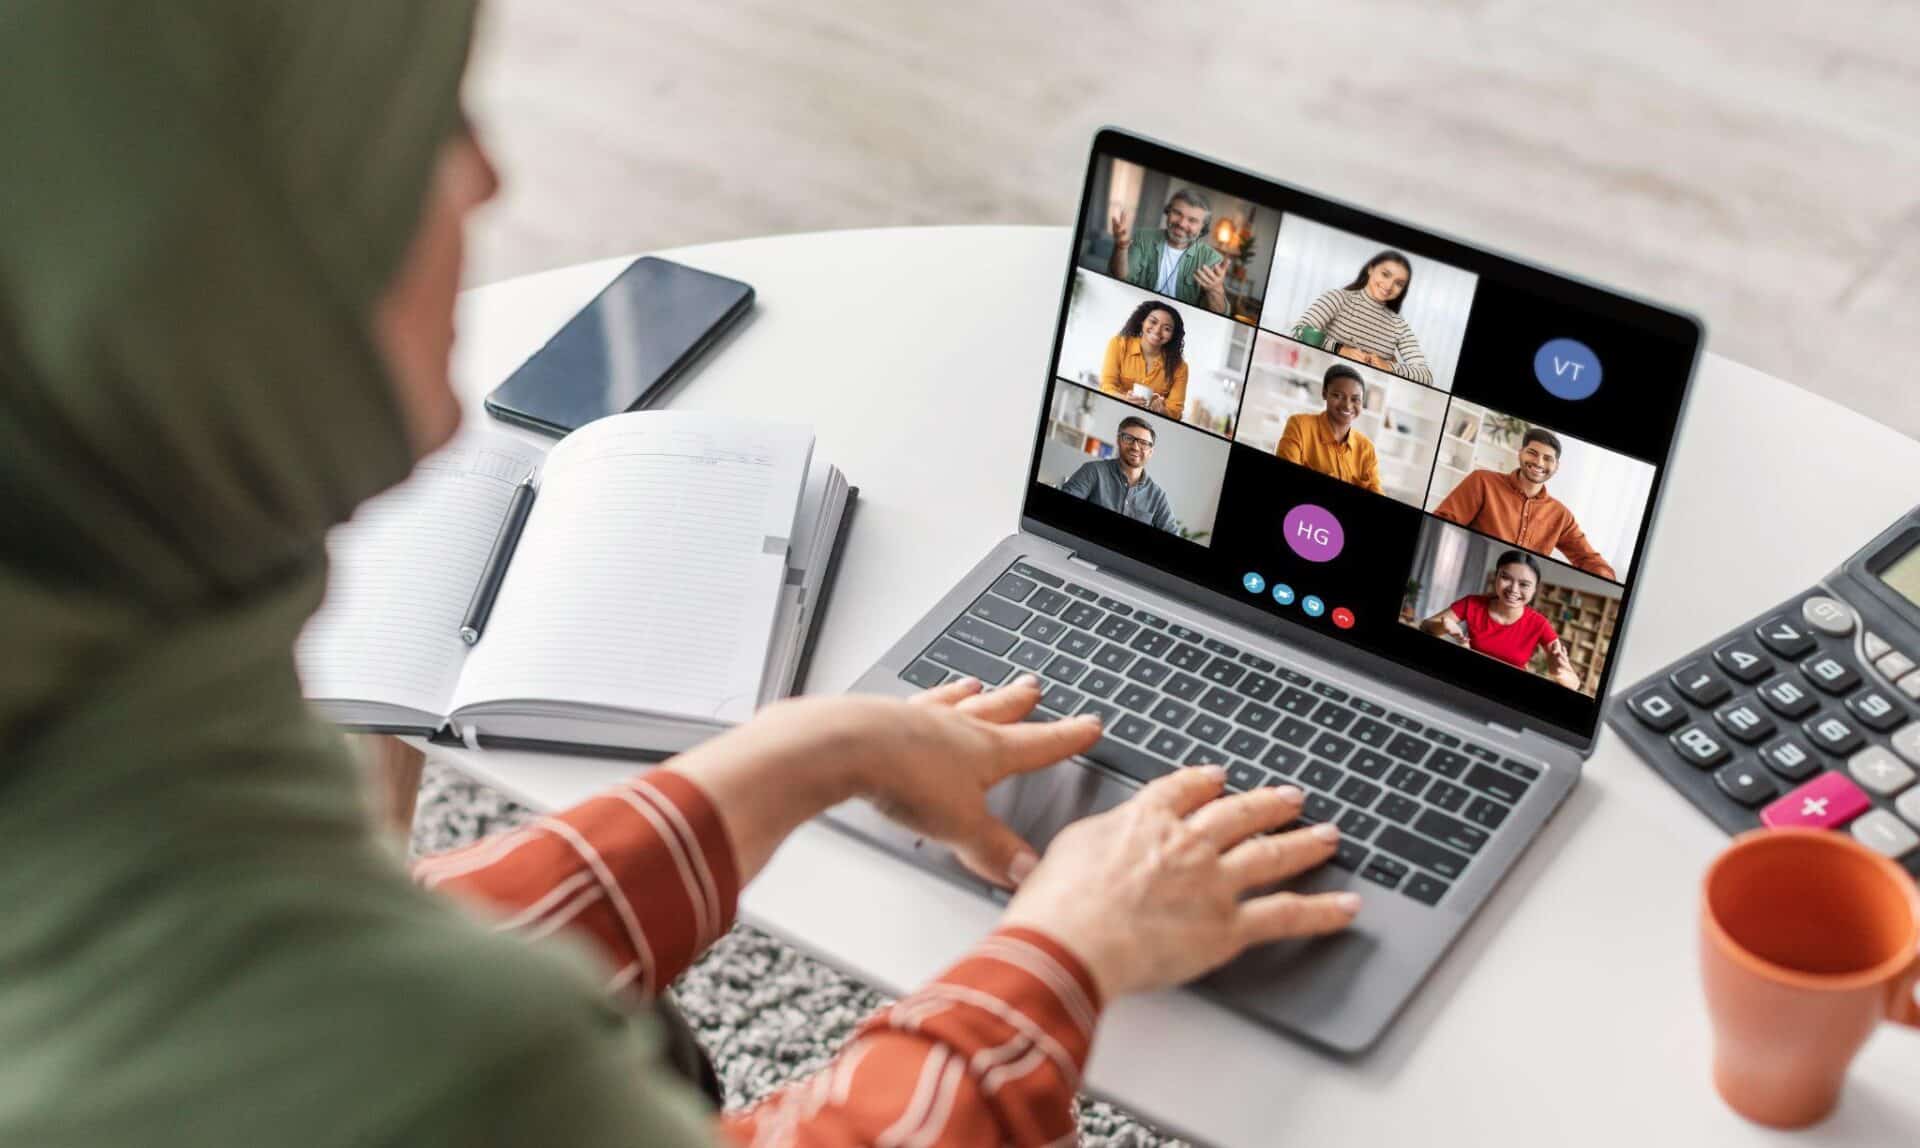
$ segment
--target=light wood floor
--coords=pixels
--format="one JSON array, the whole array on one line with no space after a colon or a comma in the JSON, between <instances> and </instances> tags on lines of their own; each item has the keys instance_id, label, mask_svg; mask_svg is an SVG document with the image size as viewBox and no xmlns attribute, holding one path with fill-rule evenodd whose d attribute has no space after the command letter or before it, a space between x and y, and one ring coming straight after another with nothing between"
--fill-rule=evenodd
<instances>
[{"instance_id":1,"label":"light wood floor","mask_svg":"<svg viewBox=\"0 0 1920 1148\"><path fill-rule=\"evenodd\" d=\"M1910 0L1547 3L1522 0L1366 0L1208 4L1161 0L729 0L490 0L470 95L509 184L478 229L471 277L476 283L617 252L788 231L924 223L1070 223L1087 141L1098 124L1118 124L1703 313L1712 347L1920 436L1920 398L1912 379L1920 327L1920 4Z\"/></svg>"}]
</instances>

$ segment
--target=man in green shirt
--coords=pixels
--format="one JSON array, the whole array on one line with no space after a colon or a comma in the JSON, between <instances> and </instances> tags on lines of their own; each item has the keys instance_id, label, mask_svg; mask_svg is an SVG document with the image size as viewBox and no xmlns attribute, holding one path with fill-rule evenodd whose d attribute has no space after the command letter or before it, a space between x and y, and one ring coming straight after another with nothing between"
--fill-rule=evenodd
<instances>
[{"instance_id":1,"label":"man in green shirt","mask_svg":"<svg viewBox=\"0 0 1920 1148\"><path fill-rule=\"evenodd\" d=\"M1210 206L1202 194L1189 187L1176 190L1166 203L1163 228L1146 230L1135 235L1126 213L1116 213L1109 222L1115 246L1109 263L1109 273L1134 285L1227 315L1228 307L1224 285L1228 263L1218 251L1201 241L1210 219Z\"/></svg>"}]
</instances>

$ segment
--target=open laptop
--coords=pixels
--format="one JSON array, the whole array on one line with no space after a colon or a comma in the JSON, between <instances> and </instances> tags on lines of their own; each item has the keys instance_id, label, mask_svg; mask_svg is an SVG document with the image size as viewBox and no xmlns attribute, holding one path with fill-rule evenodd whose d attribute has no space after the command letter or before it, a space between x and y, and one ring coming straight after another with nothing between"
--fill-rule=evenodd
<instances>
[{"instance_id":1,"label":"open laptop","mask_svg":"<svg viewBox=\"0 0 1920 1148\"><path fill-rule=\"evenodd\" d=\"M1576 783L1594 740L1703 333L1696 319L1114 129L1094 139L1050 359L1035 366L1040 410L1019 524L854 686L861 691L909 693L966 673L997 686L1028 670L1043 678L1042 718L1093 710L1106 718L1106 736L1086 757L1003 785L990 796L995 812L1042 849L1062 825L1125 800L1145 781L1187 763L1224 762L1232 789L1292 783L1308 792L1305 818L1342 827L1340 855L1298 883L1305 891L1356 888L1366 900L1351 930L1334 937L1264 946L1195 986L1246 1015L1338 1051L1360 1051L1375 1041ZM997 895L940 848L851 803L832 814L841 826L987 895Z\"/></svg>"}]
</instances>

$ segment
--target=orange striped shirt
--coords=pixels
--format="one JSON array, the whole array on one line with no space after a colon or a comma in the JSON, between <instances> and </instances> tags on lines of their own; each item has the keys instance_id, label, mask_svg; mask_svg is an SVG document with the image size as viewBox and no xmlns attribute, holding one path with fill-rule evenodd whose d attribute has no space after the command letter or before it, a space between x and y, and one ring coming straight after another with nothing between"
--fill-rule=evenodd
<instances>
[{"instance_id":1,"label":"orange striped shirt","mask_svg":"<svg viewBox=\"0 0 1920 1148\"><path fill-rule=\"evenodd\" d=\"M1091 974L1065 947L1033 929L997 930L933 982L867 1019L838 1057L815 1076L774 1093L745 1112L725 1114L718 1125L719 1137L737 1142L829 1146L887 1142L945 1148L967 1145L1048 1145L1076 1134L1071 1107L1102 1003ZM564 812L419 863L414 874L423 884L484 905L501 926L537 938L565 928L591 937L608 958L608 992L635 991L649 998L669 984L733 924L740 880L719 813L694 782L661 767Z\"/></svg>"}]
</instances>

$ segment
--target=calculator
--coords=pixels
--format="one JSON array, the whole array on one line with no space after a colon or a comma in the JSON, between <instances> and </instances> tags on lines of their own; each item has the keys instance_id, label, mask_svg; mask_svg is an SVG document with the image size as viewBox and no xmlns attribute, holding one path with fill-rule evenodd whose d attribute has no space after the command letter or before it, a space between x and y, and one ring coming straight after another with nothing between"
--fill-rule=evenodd
<instances>
[{"instance_id":1,"label":"calculator","mask_svg":"<svg viewBox=\"0 0 1920 1148\"><path fill-rule=\"evenodd\" d=\"M1819 583L1734 628L1613 696L1606 719L1643 759L1726 831L1736 833L1763 826L1810 826L1845 832L1920 875L1920 509L1916 507Z\"/></svg>"}]
</instances>

